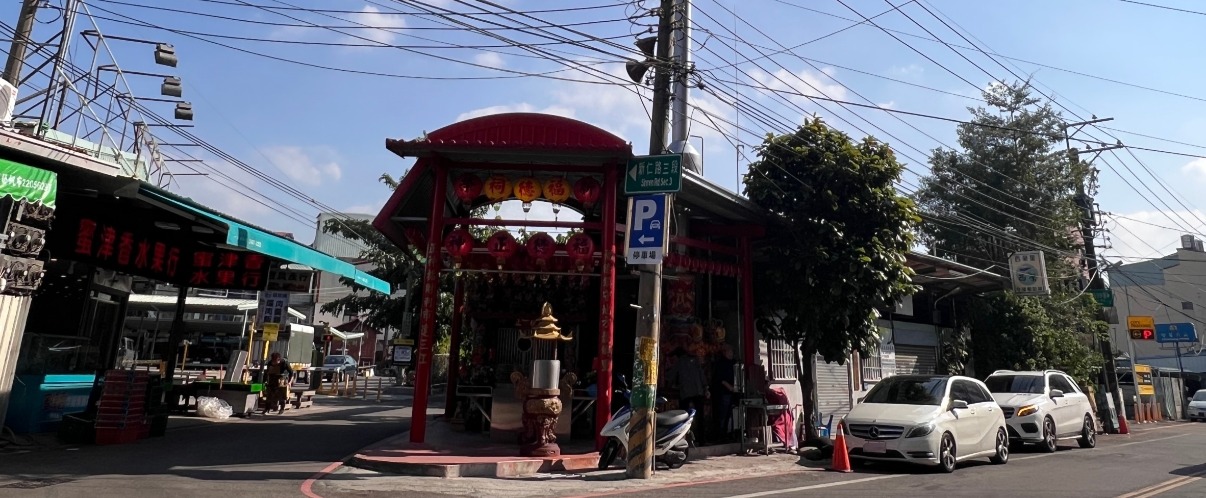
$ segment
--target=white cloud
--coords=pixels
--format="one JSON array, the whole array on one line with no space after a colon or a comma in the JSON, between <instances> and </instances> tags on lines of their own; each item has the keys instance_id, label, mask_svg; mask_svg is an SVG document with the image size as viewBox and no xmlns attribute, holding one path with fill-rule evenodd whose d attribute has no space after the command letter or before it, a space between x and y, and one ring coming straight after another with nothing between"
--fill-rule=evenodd
<instances>
[{"instance_id":1,"label":"white cloud","mask_svg":"<svg viewBox=\"0 0 1206 498\"><path fill-rule=\"evenodd\" d=\"M460 121L493 114L522 112L527 113L540 113L556 115L569 118L574 118L575 111L573 109L557 105L552 105L541 108L526 102L521 103L491 106L472 110L462 113L456 117L456 121Z\"/></svg>"},{"instance_id":2,"label":"white cloud","mask_svg":"<svg viewBox=\"0 0 1206 498\"><path fill-rule=\"evenodd\" d=\"M346 214L354 214L375 215L380 212L387 199L384 199L378 202L372 202L361 204L352 205L342 209L342 212Z\"/></svg>"},{"instance_id":3,"label":"white cloud","mask_svg":"<svg viewBox=\"0 0 1206 498\"><path fill-rule=\"evenodd\" d=\"M1188 211L1156 211L1152 210L1118 214L1112 217L1107 225L1112 248L1103 252L1108 257L1121 258L1129 261L1139 258L1150 258L1166 256L1180 246L1180 236L1187 233L1181 226L1192 223L1190 227L1199 238L1206 239L1206 227L1200 222L1206 219L1206 214L1200 210Z\"/></svg>"},{"instance_id":4,"label":"white cloud","mask_svg":"<svg viewBox=\"0 0 1206 498\"><path fill-rule=\"evenodd\" d=\"M272 146L262 148L261 151L270 163L292 180L310 186L318 186L327 182L340 180L342 176L342 170L333 151L325 147Z\"/></svg>"},{"instance_id":5,"label":"white cloud","mask_svg":"<svg viewBox=\"0 0 1206 498\"><path fill-rule=\"evenodd\" d=\"M896 105L895 101L888 101L888 102L876 104L879 107L885 109L894 109Z\"/></svg>"},{"instance_id":6,"label":"white cloud","mask_svg":"<svg viewBox=\"0 0 1206 498\"><path fill-rule=\"evenodd\" d=\"M349 20L355 24L377 27L390 27L397 28L405 26L402 16L382 13L380 9L374 6L366 5L357 13L350 15ZM370 39L381 44L392 45L397 36L395 32L378 29L358 29L353 31L361 37Z\"/></svg>"},{"instance_id":7,"label":"white cloud","mask_svg":"<svg viewBox=\"0 0 1206 498\"><path fill-rule=\"evenodd\" d=\"M474 58L474 63L493 68L503 68L506 64L506 62L501 55L495 52L483 52L478 54Z\"/></svg>"},{"instance_id":8,"label":"white cloud","mask_svg":"<svg viewBox=\"0 0 1206 498\"><path fill-rule=\"evenodd\" d=\"M1186 164L1181 167L1181 172L1191 179L1199 181L1206 181L1206 159L1198 158Z\"/></svg>"},{"instance_id":9,"label":"white cloud","mask_svg":"<svg viewBox=\"0 0 1206 498\"><path fill-rule=\"evenodd\" d=\"M278 27L270 31L269 37L278 40L308 40L365 45L370 45L374 42L384 45L393 45L398 36L397 30L405 28L404 16L398 13L384 12L374 6L366 5L358 12L350 14L345 18L346 22L334 22L329 18L316 16L308 19L303 16L299 25ZM335 24L346 26L355 26L355 29L342 30L343 34L332 30L307 25L307 22L320 26ZM361 26L389 29L365 29Z\"/></svg>"},{"instance_id":10,"label":"white cloud","mask_svg":"<svg viewBox=\"0 0 1206 498\"><path fill-rule=\"evenodd\" d=\"M917 64L910 64L903 66L894 66L888 71L893 75L898 77L907 78L918 79L924 74L924 67Z\"/></svg>"}]
</instances>

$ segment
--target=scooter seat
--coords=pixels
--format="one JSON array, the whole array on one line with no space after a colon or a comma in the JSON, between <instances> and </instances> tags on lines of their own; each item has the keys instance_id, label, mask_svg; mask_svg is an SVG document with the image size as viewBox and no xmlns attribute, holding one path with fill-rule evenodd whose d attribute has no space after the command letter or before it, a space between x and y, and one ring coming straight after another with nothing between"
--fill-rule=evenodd
<instances>
[{"instance_id":1,"label":"scooter seat","mask_svg":"<svg viewBox=\"0 0 1206 498\"><path fill-rule=\"evenodd\" d=\"M659 427L671 427L686 421L689 417L688 411L683 410L673 410L665 412L658 413L656 419L656 425Z\"/></svg>"}]
</instances>

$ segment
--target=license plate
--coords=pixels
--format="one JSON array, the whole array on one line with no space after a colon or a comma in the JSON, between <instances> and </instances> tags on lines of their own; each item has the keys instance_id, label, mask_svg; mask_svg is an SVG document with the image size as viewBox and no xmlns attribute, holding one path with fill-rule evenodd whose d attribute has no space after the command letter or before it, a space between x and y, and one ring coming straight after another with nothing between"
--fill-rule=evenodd
<instances>
[{"instance_id":1,"label":"license plate","mask_svg":"<svg viewBox=\"0 0 1206 498\"><path fill-rule=\"evenodd\" d=\"M870 453L881 454L886 453L886 442L877 442L874 441L870 442L866 442L863 447L863 453Z\"/></svg>"}]
</instances>

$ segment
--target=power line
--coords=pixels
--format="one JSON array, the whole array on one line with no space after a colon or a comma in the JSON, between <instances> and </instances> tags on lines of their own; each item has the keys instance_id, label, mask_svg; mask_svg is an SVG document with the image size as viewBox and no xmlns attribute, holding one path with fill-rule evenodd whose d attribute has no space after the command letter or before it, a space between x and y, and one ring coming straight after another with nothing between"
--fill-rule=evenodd
<instances>
[{"instance_id":1,"label":"power line","mask_svg":"<svg viewBox=\"0 0 1206 498\"><path fill-rule=\"evenodd\" d=\"M132 7L216 19L247 24L293 28L306 28L325 29L329 28L359 30L413 30L424 31L428 30L443 31L453 30L455 28L423 26L408 26L404 24L395 26L380 26L364 25L348 26L293 24L242 18L161 6L140 4L113 0L92 0L105 3ZM234 4L269 11L295 11L324 14L332 11L306 8L294 6L284 9L244 2ZM612 23L629 21L629 18L584 21L559 25L550 25L545 27L578 26ZM487 30L515 30L519 28L507 27L485 28ZM344 11L349 14L366 14L365 10L349 12ZM465 13L455 13L454 15L470 16ZM274 12L280 15L285 15L280 12Z\"/></svg>"},{"instance_id":2,"label":"power line","mask_svg":"<svg viewBox=\"0 0 1206 498\"><path fill-rule=\"evenodd\" d=\"M320 9L297 7L275 6L259 4L251 4L247 2L237 2L222 0L195 0L201 2L242 7L266 8L274 10L293 11L306 11L318 13L351 14L362 14L363 10L358 11L329 9ZM532 14L569 12L607 9L628 5L624 3L610 3L598 5L547 9L530 10L525 12ZM476 12L472 13L453 13L457 15L479 14L484 12ZM92 0L96 1L104 1L112 3L119 3L113 0ZM412 14L421 16L431 14ZM413 15L400 13L396 15Z\"/></svg>"},{"instance_id":3,"label":"power line","mask_svg":"<svg viewBox=\"0 0 1206 498\"><path fill-rule=\"evenodd\" d=\"M507 76L500 75L492 76L471 76L449 77L388 73L330 66L302 61L263 53L238 47L202 37L181 32L175 29L161 26L145 21L136 19L101 7L93 7L98 10L120 17L137 26L160 30L197 40L242 53L268 59L311 68L343 73L403 79L446 81L493 80L535 77L563 81L592 84L613 84L606 82L585 80L554 76L554 74L571 70L562 69L539 73L533 73L483 65L415 51L415 53L477 67L511 74Z\"/></svg>"}]
</instances>

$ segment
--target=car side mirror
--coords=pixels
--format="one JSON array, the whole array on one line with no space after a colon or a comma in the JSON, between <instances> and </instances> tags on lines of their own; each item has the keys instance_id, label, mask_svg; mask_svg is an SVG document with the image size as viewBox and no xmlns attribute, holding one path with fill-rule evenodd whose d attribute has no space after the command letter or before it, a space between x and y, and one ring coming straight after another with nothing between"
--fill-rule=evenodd
<instances>
[{"instance_id":1,"label":"car side mirror","mask_svg":"<svg viewBox=\"0 0 1206 498\"><path fill-rule=\"evenodd\" d=\"M965 409L969 409L969 405L966 401L962 400L951 400L951 410Z\"/></svg>"},{"instance_id":2,"label":"car side mirror","mask_svg":"<svg viewBox=\"0 0 1206 498\"><path fill-rule=\"evenodd\" d=\"M864 401L865 397L859 397L856 402L857 403L861 404Z\"/></svg>"},{"instance_id":3,"label":"car side mirror","mask_svg":"<svg viewBox=\"0 0 1206 498\"><path fill-rule=\"evenodd\" d=\"M1054 399L1055 398L1065 397L1064 396L1064 392L1058 389L1052 389L1050 392L1050 397Z\"/></svg>"}]
</instances>

